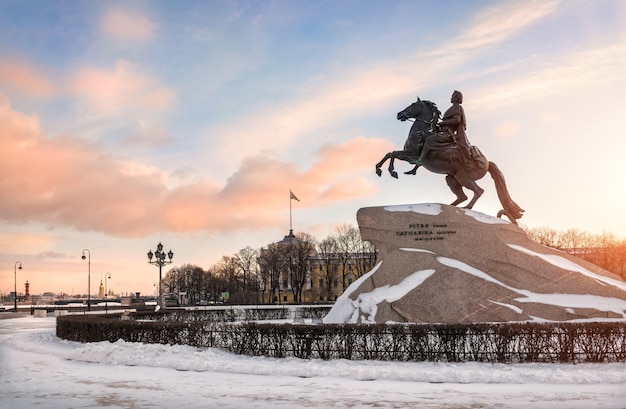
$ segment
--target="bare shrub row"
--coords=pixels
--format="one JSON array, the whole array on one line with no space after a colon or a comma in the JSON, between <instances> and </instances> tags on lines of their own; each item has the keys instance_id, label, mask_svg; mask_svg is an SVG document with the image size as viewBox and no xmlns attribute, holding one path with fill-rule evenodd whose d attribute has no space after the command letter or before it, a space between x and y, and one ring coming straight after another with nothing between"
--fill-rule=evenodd
<instances>
[{"instance_id":1,"label":"bare shrub row","mask_svg":"<svg viewBox=\"0 0 626 409\"><path fill-rule=\"evenodd\" d=\"M112 316L77 315L57 317L57 337L80 342L118 341L166 344L182 344L197 347L216 347L239 354L274 357L294 357L308 359L384 360L388 361L509 362L626 362L626 323L540 323L437 325L420 325L381 324L369 325L347 324L338 325L274 324L249 322L227 323L215 321L191 321L155 320L148 316L137 315L130 319L121 319L120 315Z\"/></svg>"}]
</instances>

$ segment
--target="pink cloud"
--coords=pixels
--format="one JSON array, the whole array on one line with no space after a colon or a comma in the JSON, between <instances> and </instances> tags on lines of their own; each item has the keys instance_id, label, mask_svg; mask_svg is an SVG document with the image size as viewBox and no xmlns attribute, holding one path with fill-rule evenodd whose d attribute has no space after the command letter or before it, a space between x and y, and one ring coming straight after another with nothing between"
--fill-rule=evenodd
<instances>
[{"instance_id":1,"label":"pink cloud","mask_svg":"<svg viewBox=\"0 0 626 409\"><path fill-rule=\"evenodd\" d=\"M130 12L123 10L111 10L101 19L101 30L105 37L121 42L134 42L145 41L153 39L158 26L137 11Z\"/></svg>"},{"instance_id":2,"label":"pink cloud","mask_svg":"<svg viewBox=\"0 0 626 409\"><path fill-rule=\"evenodd\" d=\"M6 86L9 90L14 91L38 98L47 98L53 96L56 92L56 88L53 84L40 69L26 62L14 59L5 59L0 61L0 85Z\"/></svg>"},{"instance_id":3,"label":"pink cloud","mask_svg":"<svg viewBox=\"0 0 626 409\"><path fill-rule=\"evenodd\" d=\"M293 189L301 200L298 207L305 208L324 207L339 202L345 202L372 195L377 187L362 174L374 174L374 163L393 147L390 143L381 139L370 139L358 137L339 145L327 145L317 153L318 159L308 170L300 171L296 164L282 161L263 155L256 155L245 158L238 169L228 180L225 186L220 187L207 182L184 186L172 191L165 203L164 211L169 229L176 231L186 231L202 229L223 231L232 230L254 230L275 226L283 220L289 189Z\"/></svg>"},{"instance_id":4,"label":"pink cloud","mask_svg":"<svg viewBox=\"0 0 626 409\"><path fill-rule=\"evenodd\" d=\"M521 127L518 122L510 121L502 121L493 129L493 133L495 137L499 139L504 140L515 138L519 134Z\"/></svg>"},{"instance_id":5,"label":"pink cloud","mask_svg":"<svg viewBox=\"0 0 626 409\"><path fill-rule=\"evenodd\" d=\"M350 200L367 195L373 191L371 187L360 193L351 193L347 185L354 182L364 174L373 174L374 164L386 153L392 149L392 145L386 140L357 137L340 144L327 144L316 153L317 161L308 169L300 172L295 164L271 159L263 155L256 155L245 159L237 172L232 175L221 194L226 197L239 197L244 198L249 194L259 197L268 196L267 200L275 199L282 204L284 192L291 187L298 190L298 198L308 197L300 204L306 206L324 206L333 201L342 200ZM321 194L335 189L338 194L327 196Z\"/></svg>"},{"instance_id":6,"label":"pink cloud","mask_svg":"<svg viewBox=\"0 0 626 409\"><path fill-rule=\"evenodd\" d=\"M49 139L41 135L37 118L13 111L7 99L3 97L0 101L0 140L5 148L0 151L0 190L11 193L2 196L0 200L0 218L14 222L39 222L51 225L67 225L82 230L93 230L128 236L144 234L151 229L143 226L152 224L149 215L154 206L154 197L159 198L162 193L163 185L156 179L147 175L131 176L121 171L124 167L124 162L77 138L64 136Z\"/></svg>"},{"instance_id":7,"label":"pink cloud","mask_svg":"<svg viewBox=\"0 0 626 409\"><path fill-rule=\"evenodd\" d=\"M118 60L112 70L104 70L96 68L83 68L76 71L70 80L69 89L71 93L83 97L90 108L100 115L131 109L136 109L145 112L164 112L169 110L173 105L176 99L176 93L171 89L164 86L156 79L140 71L136 64L123 60Z\"/></svg>"},{"instance_id":8,"label":"pink cloud","mask_svg":"<svg viewBox=\"0 0 626 409\"><path fill-rule=\"evenodd\" d=\"M54 226L65 226L85 231L97 231L116 236L137 237L164 230L179 232L207 231L252 230L275 226L284 216L283 211L289 188L293 187L302 201L301 207L322 207L371 195L377 186L363 174L373 174L373 165L381 156L392 148L389 142L379 139L355 138L339 145L329 144L317 152L317 161L309 168L301 171L295 164L260 155L246 158L224 186L205 180L172 188L167 187L168 176L155 168L116 157L105 152L98 146L71 136L47 138L42 135L36 117L24 115L11 109L8 99L0 99L0 138L3 148L0 152L0 190L7 193L0 198L0 218L13 222L34 222Z\"/></svg>"}]
</instances>

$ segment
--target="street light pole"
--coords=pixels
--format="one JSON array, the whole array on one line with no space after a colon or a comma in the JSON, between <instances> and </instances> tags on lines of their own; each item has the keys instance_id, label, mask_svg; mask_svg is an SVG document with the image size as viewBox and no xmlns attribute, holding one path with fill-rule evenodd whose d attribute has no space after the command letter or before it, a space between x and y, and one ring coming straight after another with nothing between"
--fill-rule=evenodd
<instances>
[{"instance_id":1,"label":"street light pole","mask_svg":"<svg viewBox=\"0 0 626 409\"><path fill-rule=\"evenodd\" d=\"M106 273L105 276L105 295L104 293L105 300L108 296L107 285L107 279L111 279L111 275L110 273Z\"/></svg>"},{"instance_id":2,"label":"street light pole","mask_svg":"<svg viewBox=\"0 0 626 409\"><path fill-rule=\"evenodd\" d=\"M90 303L90 252L87 248L82 251L82 260L86 260L85 252L87 252L88 256L88 299L87 310L91 312Z\"/></svg>"},{"instance_id":3,"label":"street light pole","mask_svg":"<svg viewBox=\"0 0 626 409\"><path fill-rule=\"evenodd\" d=\"M165 308L165 303L163 302L162 287L162 266L172 263L173 253L171 249L167 254L163 251L163 245L159 242L154 253L150 249L147 255L149 260L148 263L155 265L159 267L159 292L158 299L157 303L160 308ZM152 257L156 257L154 261L152 261ZM170 260L166 260L166 255L167 257Z\"/></svg>"},{"instance_id":4,"label":"street light pole","mask_svg":"<svg viewBox=\"0 0 626 409\"><path fill-rule=\"evenodd\" d=\"M109 279L111 278L111 274L110 273L106 273L105 276L105 295L104 293L105 301L105 314L108 314L108 298L107 283L107 279Z\"/></svg>"},{"instance_id":5,"label":"street light pole","mask_svg":"<svg viewBox=\"0 0 626 409\"><path fill-rule=\"evenodd\" d=\"M22 269L22 263L18 261L17 261L14 266L14 312L17 313L17 288L16 281L17 283L16 277L16 273L17 269L23 270ZM19 263L19 268L18 266Z\"/></svg>"}]
</instances>

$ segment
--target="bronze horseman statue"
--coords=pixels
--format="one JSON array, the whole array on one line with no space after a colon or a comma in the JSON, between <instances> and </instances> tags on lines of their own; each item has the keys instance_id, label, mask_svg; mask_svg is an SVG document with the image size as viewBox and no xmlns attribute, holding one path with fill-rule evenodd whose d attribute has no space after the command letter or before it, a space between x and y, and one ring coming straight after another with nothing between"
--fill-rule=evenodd
<instances>
[{"instance_id":1,"label":"bronze horseman statue","mask_svg":"<svg viewBox=\"0 0 626 409\"><path fill-rule=\"evenodd\" d=\"M433 102L419 99L397 114L397 119L403 121L413 118L414 122L411 128L403 150L387 153L380 162L376 164L376 173L381 176L381 166L390 159L388 170L391 175L397 179L398 175L394 168L394 159L400 159L416 166L405 174L414 175L420 166L432 172L446 175L446 182L456 196L456 200L451 204L456 206L468 199L463 190L463 186L475 194L465 207L471 209L484 191L476 184L488 171L494 180L498 196L504 209L499 212L497 216L506 215L513 223L517 224L516 220L522 217L524 210L510 198L503 175L495 163L488 161L478 148L469 144L466 133L466 117L462 106L463 96L459 91L454 91L451 98L452 105L444 114L440 122L441 113Z\"/></svg>"}]
</instances>

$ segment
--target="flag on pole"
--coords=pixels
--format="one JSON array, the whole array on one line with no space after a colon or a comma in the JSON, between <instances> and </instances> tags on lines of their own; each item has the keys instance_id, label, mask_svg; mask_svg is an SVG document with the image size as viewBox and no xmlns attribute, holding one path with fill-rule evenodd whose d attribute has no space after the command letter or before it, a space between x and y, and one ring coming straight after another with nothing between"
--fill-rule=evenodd
<instances>
[{"instance_id":1,"label":"flag on pole","mask_svg":"<svg viewBox=\"0 0 626 409\"><path fill-rule=\"evenodd\" d=\"M290 191L290 200L293 200L300 201L291 190Z\"/></svg>"}]
</instances>

